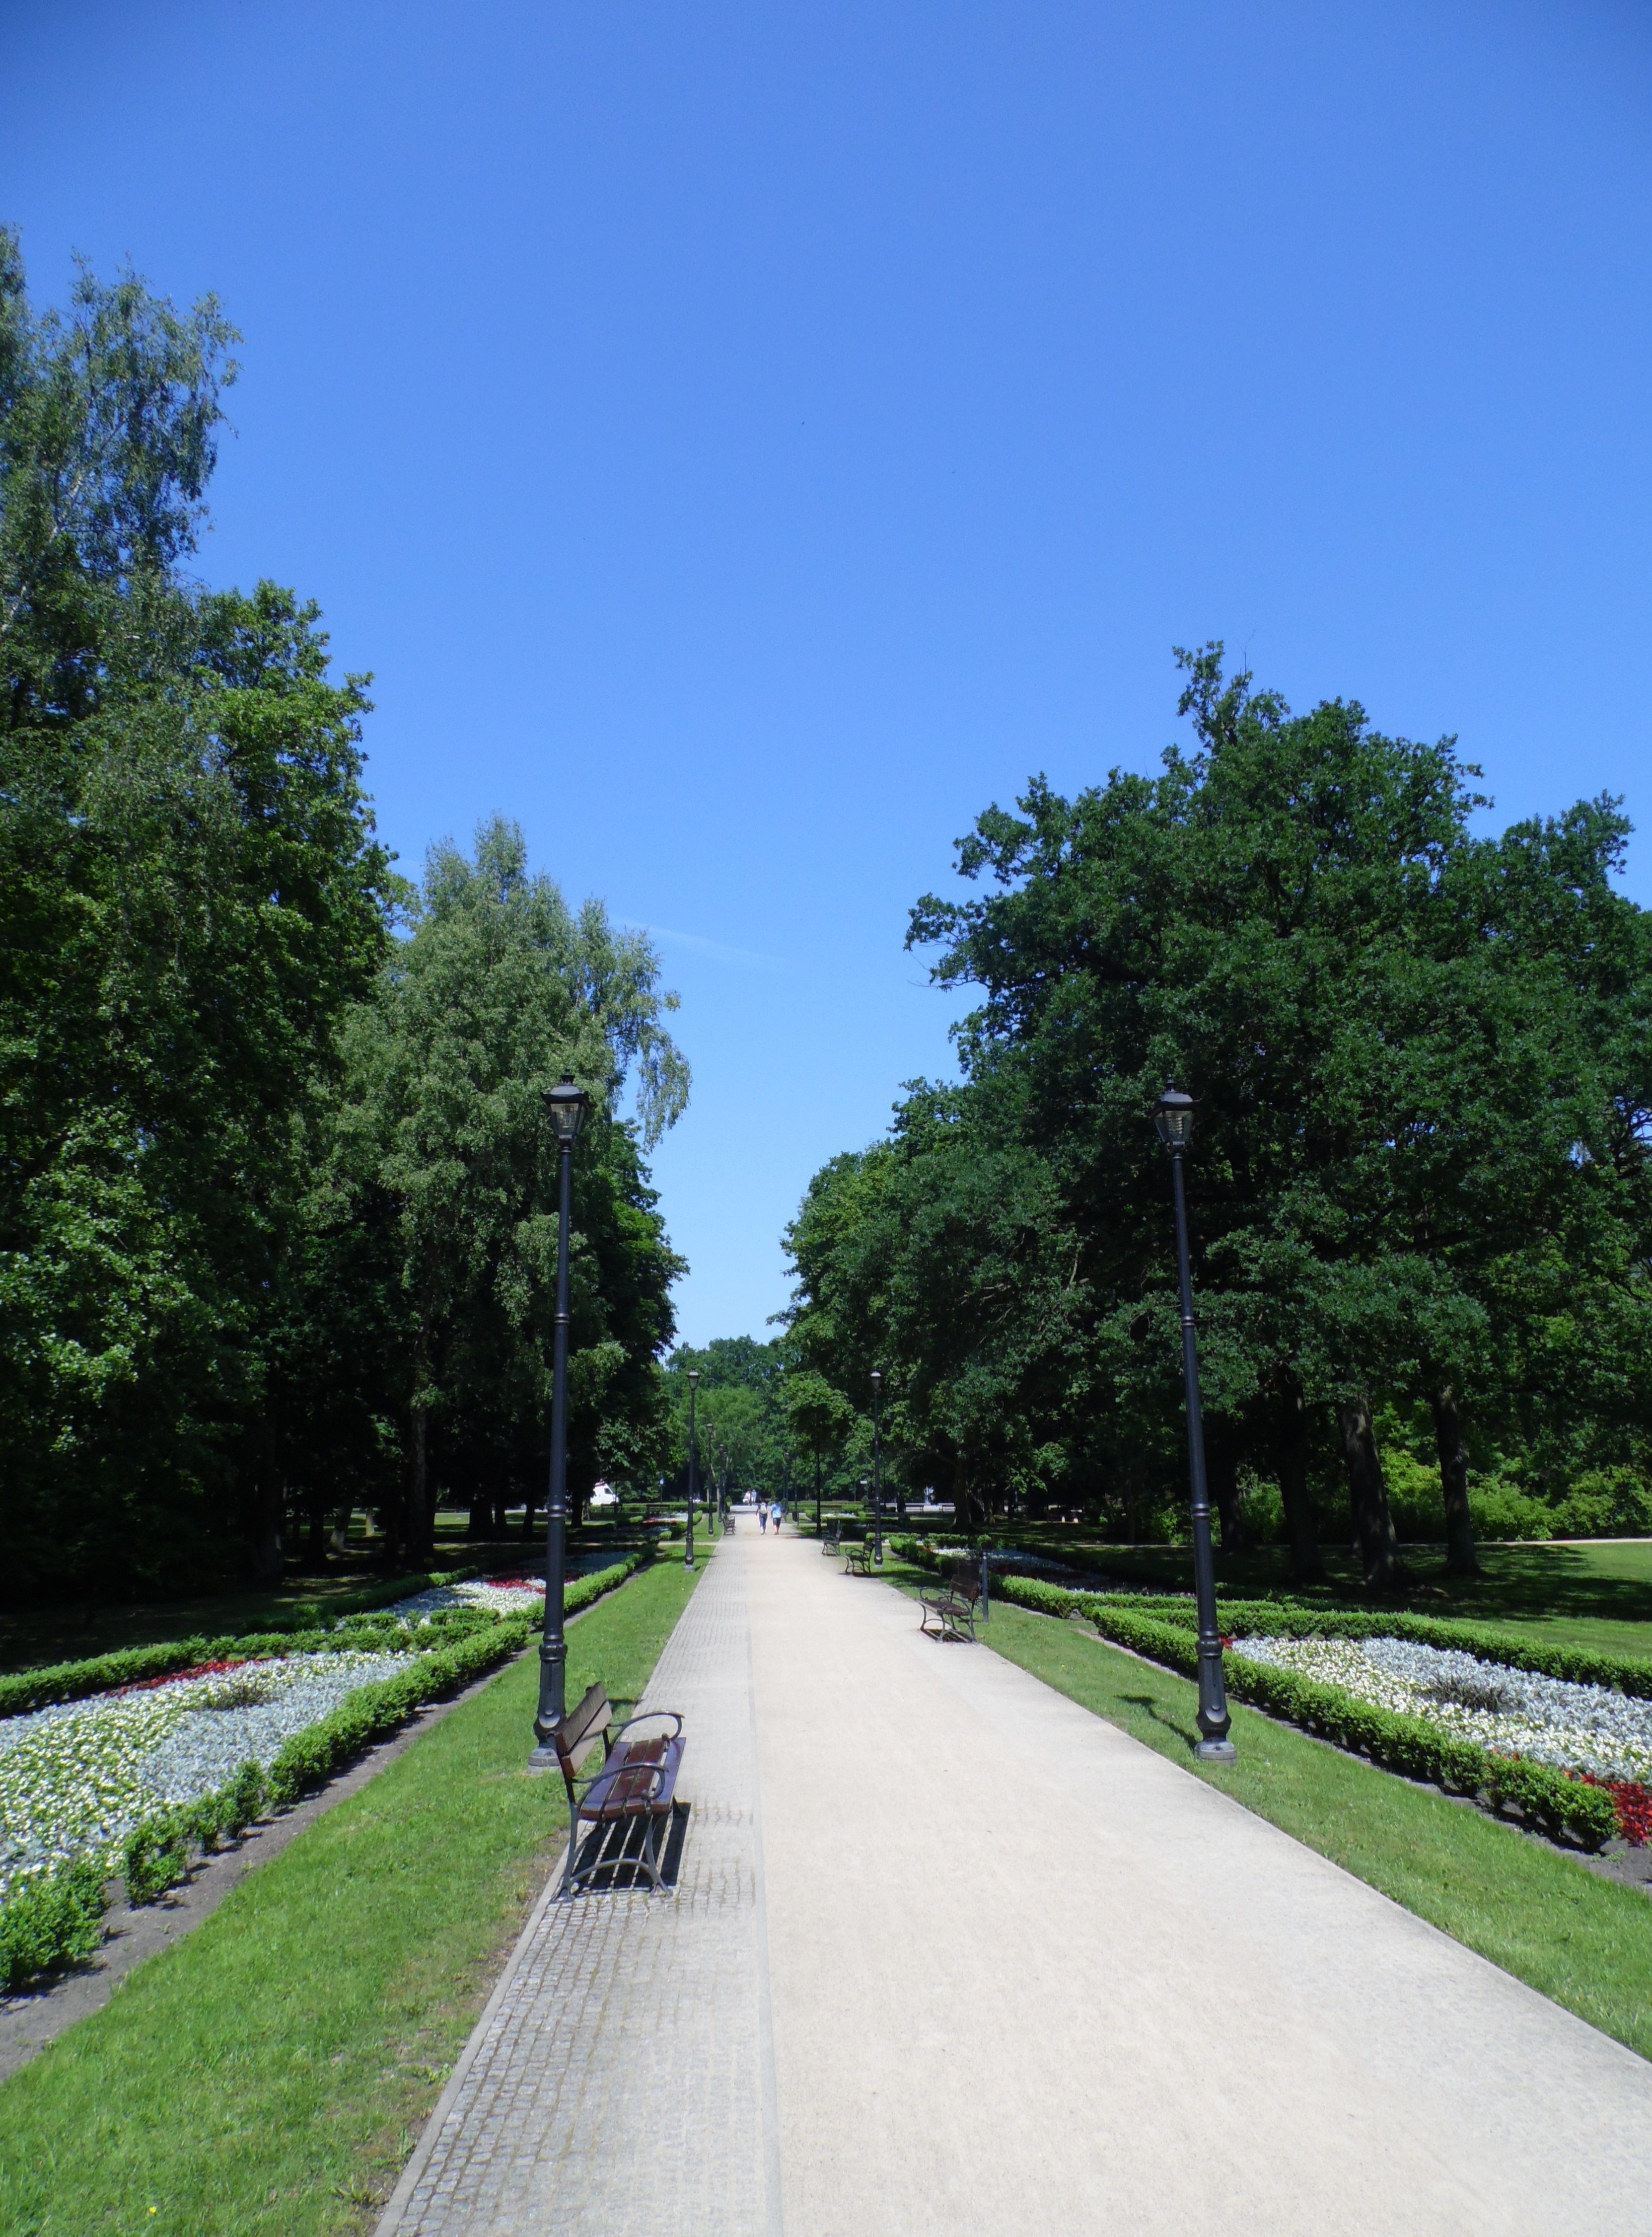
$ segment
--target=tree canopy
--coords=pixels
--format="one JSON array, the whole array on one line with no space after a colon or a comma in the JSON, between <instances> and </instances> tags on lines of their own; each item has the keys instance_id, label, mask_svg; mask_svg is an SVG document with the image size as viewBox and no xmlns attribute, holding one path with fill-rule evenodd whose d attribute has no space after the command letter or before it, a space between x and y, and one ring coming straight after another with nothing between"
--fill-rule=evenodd
<instances>
[{"instance_id":1,"label":"tree canopy","mask_svg":"<svg viewBox=\"0 0 1652 2237\"><path fill-rule=\"evenodd\" d=\"M523 835L503 821L484 827L473 857L438 846L417 893L394 874L363 785L368 677L333 675L317 608L276 584L220 593L189 579L237 338L211 298L181 313L128 272L108 284L83 267L65 313L31 308L16 236L0 231L0 1497L13 1590L205 1576L277 1557L284 1523L356 1497L384 1506L393 1545L427 1546L436 1481L489 1498L544 1442L548 1154L538 1092L570 1066L597 1106L576 1164L573 1484L662 1433L655 1360L671 1337L669 1251L642 1156L683 1109L689 1084L650 944L529 873Z\"/></svg>"},{"instance_id":2,"label":"tree canopy","mask_svg":"<svg viewBox=\"0 0 1652 2237\"><path fill-rule=\"evenodd\" d=\"M1084 1506L1134 1531L1166 1504L1181 1434L1168 1172L1149 1114L1170 1079L1194 1093L1199 1113L1189 1174L1214 1484L1235 1534L1241 1480L1276 1482L1300 1568L1315 1567L1331 1463L1339 1464L1369 1579L1391 1580L1397 1559L1376 1422L1412 1438L1429 1422L1456 1566L1473 1565L1467 1485L1470 1446L1548 1497L1604 1470L1629 1500L1647 1474L1652 1197L1649 919L1616 889L1629 830L1616 802L1596 800L1486 839L1473 826L1483 802L1449 739L1428 747L1376 732L1355 702L1327 702L1300 717L1207 649L1181 656L1195 749L1168 750L1156 778L1120 772L1069 802L1036 779L1015 814L989 809L958 850L962 876L988 891L917 905L910 942L938 948L938 979L983 990L958 1036L962 1084L912 1089L886 1142L824 1169L788 1236L800 1283L792 1334L800 1356L852 1396L855 1360L886 1367L897 1432L917 1462L964 1500L1013 1493Z\"/></svg>"}]
</instances>

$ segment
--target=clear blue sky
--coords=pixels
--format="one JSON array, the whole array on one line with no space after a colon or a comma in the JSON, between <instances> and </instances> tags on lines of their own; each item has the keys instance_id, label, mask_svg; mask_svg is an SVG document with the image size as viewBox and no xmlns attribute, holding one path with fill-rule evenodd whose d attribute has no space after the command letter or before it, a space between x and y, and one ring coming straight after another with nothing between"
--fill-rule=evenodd
<instances>
[{"instance_id":1,"label":"clear blue sky","mask_svg":"<svg viewBox=\"0 0 1652 2237\"><path fill-rule=\"evenodd\" d=\"M1602 0L1083 0L578 1L398 5L0 0L0 213L22 227L37 300L62 297L74 247L107 271L123 257L180 300L214 288L247 337L201 571L215 582L274 576L321 601L342 663L377 672L370 774L384 830L411 870L430 838L505 810L566 889L658 929L696 1082L692 1109L655 1159L673 1236L694 1264L679 1300L685 1335L761 1332L787 1295L777 1234L819 1162L879 1132L904 1079L949 1067L948 1006L901 944L910 901L950 878L951 840L1037 769L1066 789L1154 757L1175 730L1170 645L1221 635L1294 703L1356 695L1385 729L1459 736L1507 820L1609 789L1649 818L1652 13ZM1636 841L1630 889L1652 901L1649 845Z\"/></svg>"}]
</instances>

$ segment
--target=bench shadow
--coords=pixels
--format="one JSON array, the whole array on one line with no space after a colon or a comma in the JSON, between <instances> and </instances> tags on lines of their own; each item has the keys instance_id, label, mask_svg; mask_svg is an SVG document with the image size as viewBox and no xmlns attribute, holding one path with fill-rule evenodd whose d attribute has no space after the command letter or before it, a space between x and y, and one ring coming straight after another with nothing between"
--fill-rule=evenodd
<instances>
[{"instance_id":1,"label":"bench shadow","mask_svg":"<svg viewBox=\"0 0 1652 2237\"><path fill-rule=\"evenodd\" d=\"M580 1895L651 1891L652 1884L644 1859L645 1825L642 1818L635 1818L596 1827L586 1833L576 1852L576 1869L587 1876L576 1891ZM660 1848L659 1868L663 1886L675 1891L677 1885L692 1805L683 1802L673 1803L669 1826Z\"/></svg>"}]
</instances>

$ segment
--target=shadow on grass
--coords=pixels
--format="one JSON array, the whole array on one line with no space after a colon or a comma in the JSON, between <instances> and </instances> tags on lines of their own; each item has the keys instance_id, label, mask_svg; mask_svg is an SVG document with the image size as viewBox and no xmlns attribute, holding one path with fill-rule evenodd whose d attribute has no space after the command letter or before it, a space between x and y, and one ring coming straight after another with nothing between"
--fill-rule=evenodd
<instances>
[{"instance_id":1,"label":"shadow on grass","mask_svg":"<svg viewBox=\"0 0 1652 2237\"><path fill-rule=\"evenodd\" d=\"M1196 1745L1200 1736L1195 1727L1167 1712L1163 1704L1151 1693L1132 1693L1120 1696L1122 1701L1142 1711L1157 1724L1185 1742L1190 1753Z\"/></svg>"}]
</instances>

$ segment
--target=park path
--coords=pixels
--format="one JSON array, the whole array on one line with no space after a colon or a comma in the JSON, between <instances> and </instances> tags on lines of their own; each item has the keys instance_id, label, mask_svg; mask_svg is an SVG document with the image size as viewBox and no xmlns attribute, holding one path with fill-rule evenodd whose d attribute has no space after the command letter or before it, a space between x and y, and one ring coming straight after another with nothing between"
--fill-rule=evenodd
<instances>
[{"instance_id":1,"label":"park path","mask_svg":"<svg viewBox=\"0 0 1652 2237\"><path fill-rule=\"evenodd\" d=\"M649 1698L688 1708L691 1820L675 1900L604 1897L536 1912L381 2228L381 2237L583 2237L586 2233L726 2233L726 2237L1017 2237L1043 2230L1221 2237L1551 2237L1646 2226L1652 2164L1652 2067L990 1651L920 1638L912 1602L879 1582L846 1578L805 1541L725 1540L663 1657Z\"/></svg>"}]
</instances>

